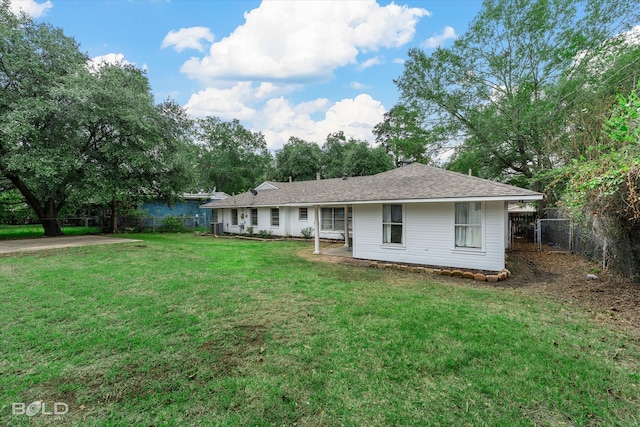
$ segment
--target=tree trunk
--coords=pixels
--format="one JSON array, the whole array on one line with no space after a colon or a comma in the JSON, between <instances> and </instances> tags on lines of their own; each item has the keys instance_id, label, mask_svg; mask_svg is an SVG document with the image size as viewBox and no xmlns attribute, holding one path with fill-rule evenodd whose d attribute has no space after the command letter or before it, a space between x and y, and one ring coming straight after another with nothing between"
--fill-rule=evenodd
<instances>
[{"instance_id":1,"label":"tree trunk","mask_svg":"<svg viewBox=\"0 0 640 427\"><path fill-rule=\"evenodd\" d=\"M41 222L44 229L44 235L47 237L52 237L59 236L63 234L58 218L56 206L54 201L51 197L45 201L44 212L44 216L39 215L39 219Z\"/></svg>"},{"instance_id":2,"label":"tree trunk","mask_svg":"<svg viewBox=\"0 0 640 427\"><path fill-rule=\"evenodd\" d=\"M116 234L118 230L117 225L117 215L118 215L117 211L117 207L118 203L115 199L112 199L111 204L111 233Z\"/></svg>"}]
</instances>

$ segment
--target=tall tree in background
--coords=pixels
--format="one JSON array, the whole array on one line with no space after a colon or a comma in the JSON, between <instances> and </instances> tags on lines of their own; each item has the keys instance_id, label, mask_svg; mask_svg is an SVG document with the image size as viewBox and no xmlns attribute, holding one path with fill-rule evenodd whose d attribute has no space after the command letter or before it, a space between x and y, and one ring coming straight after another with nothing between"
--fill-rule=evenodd
<instances>
[{"instance_id":1,"label":"tall tree in background","mask_svg":"<svg viewBox=\"0 0 640 427\"><path fill-rule=\"evenodd\" d=\"M325 178L334 178L344 176L360 176L371 175L392 169L394 165L392 158L384 147L372 147L365 141L359 141L352 138L347 139L343 132L339 131L328 135L322 149L323 154L322 161L322 176Z\"/></svg>"},{"instance_id":2,"label":"tall tree in background","mask_svg":"<svg viewBox=\"0 0 640 427\"><path fill-rule=\"evenodd\" d=\"M385 149L388 154L392 156L395 163L398 167L404 161L409 160L427 164L432 163L440 153L438 149L434 150L434 146L426 142L430 140L440 140L432 135L435 129L428 131L423 124L424 119L421 113L415 110L411 110L404 105L396 105L384 114L384 120L373 128L373 132L376 136L376 142Z\"/></svg>"},{"instance_id":3,"label":"tall tree in background","mask_svg":"<svg viewBox=\"0 0 640 427\"><path fill-rule=\"evenodd\" d=\"M280 181L287 181L290 179L294 181L300 181L316 179L316 174L321 173L323 153L318 145L313 142L308 142L299 138L294 137L290 137L287 143L275 154L275 178Z\"/></svg>"},{"instance_id":4,"label":"tall tree in background","mask_svg":"<svg viewBox=\"0 0 640 427\"><path fill-rule=\"evenodd\" d=\"M573 116L600 96L593 78L600 57L622 57L630 48L618 35L638 21L639 7L629 0L486 0L480 13L472 22L467 33L456 40L451 48L439 48L429 55L418 49L410 50L403 75L395 81L402 93L402 100L409 110L421 112L424 121L433 132L428 140L429 150L436 151L452 141L460 142L457 159L465 168L471 163L477 163L490 178L506 179L521 175L533 189L543 190L539 172L552 168L565 157L557 154L564 150L571 135ZM608 77L598 83L611 89L628 80L625 74L634 68L620 63L621 67L607 72ZM639 60L635 55L636 69Z\"/></svg>"},{"instance_id":5,"label":"tall tree in background","mask_svg":"<svg viewBox=\"0 0 640 427\"><path fill-rule=\"evenodd\" d=\"M262 134L252 132L243 127L236 118L230 122L225 122L215 117L207 117L197 121L197 138L200 145L200 150L198 163L201 175L200 180L200 186L205 188L214 187L219 191L224 191L231 194L243 192L255 186L257 182L264 180L271 168L272 158Z\"/></svg>"}]
</instances>

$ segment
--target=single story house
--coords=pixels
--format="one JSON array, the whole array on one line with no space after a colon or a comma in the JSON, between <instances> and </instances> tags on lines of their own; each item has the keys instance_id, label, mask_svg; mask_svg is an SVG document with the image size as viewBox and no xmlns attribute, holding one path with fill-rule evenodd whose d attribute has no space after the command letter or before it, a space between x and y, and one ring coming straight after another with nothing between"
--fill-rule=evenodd
<instances>
[{"instance_id":1,"label":"single story house","mask_svg":"<svg viewBox=\"0 0 640 427\"><path fill-rule=\"evenodd\" d=\"M251 191L206 204L200 207L212 209L212 221L220 225L221 231L231 233L246 233L249 226L256 233L264 229L280 236L301 236L303 228L312 227L315 239L315 253L319 253L319 238L343 239L351 248L353 258L392 262L479 270L500 271L505 267L505 250L509 243L508 206L510 202L524 203L543 199L541 193L417 163L413 163L393 170L369 176L294 182L264 182Z\"/></svg>"}]
</instances>

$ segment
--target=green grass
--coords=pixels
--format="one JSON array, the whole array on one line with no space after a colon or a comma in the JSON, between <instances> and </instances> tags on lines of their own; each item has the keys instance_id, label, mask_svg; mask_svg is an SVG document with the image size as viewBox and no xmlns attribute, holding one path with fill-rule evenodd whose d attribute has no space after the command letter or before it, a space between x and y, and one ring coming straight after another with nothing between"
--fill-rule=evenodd
<instances>
[{"instance_id":1,"label":"green grass","mask_svg":"<svg viewBox=\"0 0 640 427\"><path fill-rule=\"evenodd\" d=\"M0 225L0 240L43 237L44 233L42 225L38 224L31 224L29 225ZM77 227L62 227L63 233L66 235L76 235L97 234L101 233L100 227Z\"/></svg>"},{"instance_id":2,"label":"green grass","mask_svg":"<svg viewBox=\"0 0 640 427\"><path fill-rule=\"evenodd\" d=\"M593 324L581 310L506 289L481 288L465 281L434 282L431 276L308 261L297 254L312 247L303 242L259 242L164 234L160 235L135 235L142 243L74 248L0 258L0 425L73 425L106 426L153 425L289 425L308 426L361 425L622 426L640 425L640 352L638 337ZM11 403L66 402L70 412L63 416L12 416Z\"/></svg>"}]
</instances>

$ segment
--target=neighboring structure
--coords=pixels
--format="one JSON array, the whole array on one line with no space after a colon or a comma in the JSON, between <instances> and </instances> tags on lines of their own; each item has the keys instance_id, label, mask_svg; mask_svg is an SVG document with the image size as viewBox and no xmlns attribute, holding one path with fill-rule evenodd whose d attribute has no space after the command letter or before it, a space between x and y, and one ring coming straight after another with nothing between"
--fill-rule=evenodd
<instances>
[{"instance_id":1,"label":"neighboring structure","mask_svg":"<svg viewBox=\"0 0 640 427\"><path fill-rule=\"evenodd\" d=\"M163 217L170 215L181 217L188 217L193 218L197 226L207 226L211 221L211 210L199 206L204 202L211 202L223 199L230 196L227 193L214 191L210 193L199 192L201 193L184 193L182 200L170 206L163 202L155 201L144 203L139 209L154 217Z\"/></svg>"},{"instance_id":2,"label":"neighboring structure","mask_svg":"<svg viewBox=\"0 0 640 427\"><path fill-rule=\"evenodd\" d=\"M315 236L315 253L319 253L319 238L345 239L347 246L352 239L352 252L354 258L393 262L495 271L504 269L505 249L509 244L508 225L508 202L527 202L543 199L541 193L415 163L371 176L295 182L264 182L252 191L200 206L212 210L212 222L221 224L221 231L231 233L246 233L248 227L252 227L255 233L266 229L279 236L300 236L302 228L313 227Z\"/></svg>"}]
</instances>

